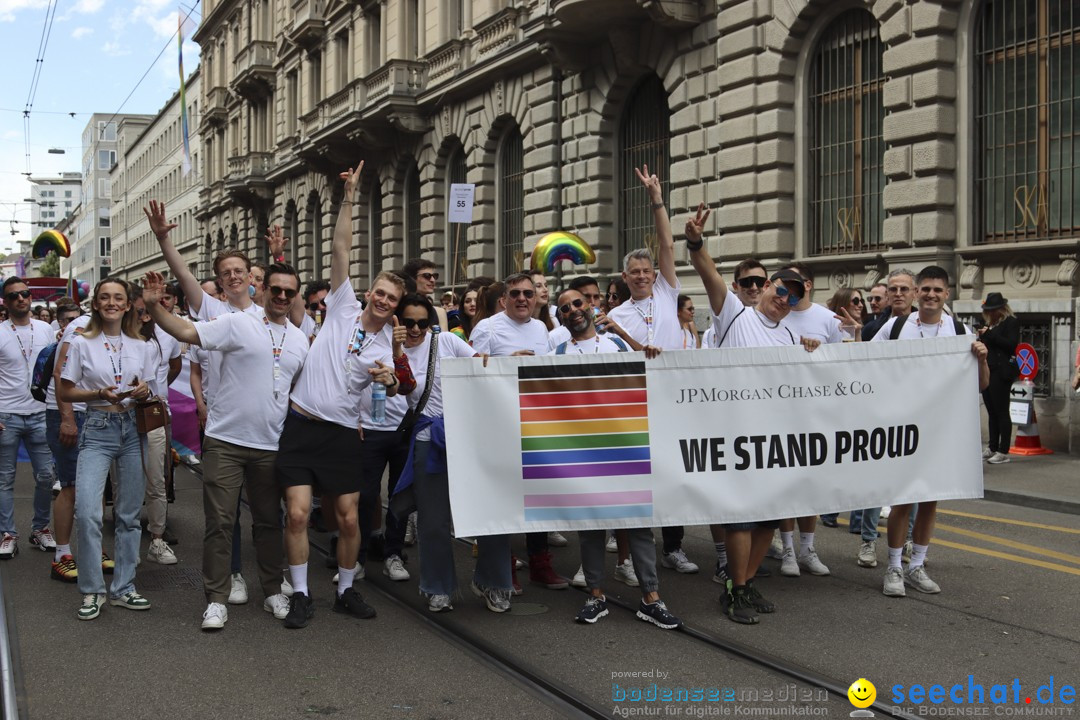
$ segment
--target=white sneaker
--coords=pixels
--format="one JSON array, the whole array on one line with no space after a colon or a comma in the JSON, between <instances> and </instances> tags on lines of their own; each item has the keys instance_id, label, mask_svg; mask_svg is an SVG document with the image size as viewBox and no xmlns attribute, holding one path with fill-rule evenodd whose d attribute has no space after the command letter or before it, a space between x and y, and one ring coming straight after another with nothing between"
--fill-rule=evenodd
<instances>
[{"instance_id":1,"label":"white sneaker","mask_svg":"<svg viewBox=\"0 0 1080 720\"><path fill-rule=\"evenodd\" d=\"M774 533L774 535L769 548L765 556L772 559L782 560L784 555L784 550L783 545L778 535Z\"/></svg>"},{"instance_id":2,"label":"white sneaker","mask_svg":"<svg viewBox=\"0 0 1080 720\"><path fill-rule=\"evenodd\" d=\"M612 534L608 535L606 542L605 547L606 552L611 553L618 553L618 547L617 540L613 532Z\"/></svg>"},{"instance_id":3,"label":"white sneaker","mask_svg":"<svg viewBox=\"0 0 1080 720\"><path fill-rule=\"evenodd\" d=\"M904 578L902 569L891 567L887 569L884 579L883 591L884 595L891 597L905 597L906 593L904 585Z\"/></svg>"},{"instance_id":4,"label":"white sneaker","mask_svg":"<svg viewBox=\"0 0 1080 720\"><path fill-rule=\"evenodd\" d=\"M13 535L5 532L0 540L0 559L10 559L18 553L17 538Z\"/></svg>"},{"instance_id":5,"label":"white sneaker","mask_svg":"<svg viewBox=\"0 0 1080 720\"><path fill-rule=\"evenodd\" d=\"M147 560L165 565L177 564L178 560L169 545L162 538L158 538L151 541L147 554Z\"/></svg>"},{"instance_id":6,"label":"white sneaker","mask_svg":"<svg viewBox=\"0 0 1080 720\"><path fill-rule=\"evenodd\" d=\"M904 574L903 579L904 583L911 586L918 591L928 594L936 594L941 592L940 586L929 577L923 565L919 565L913 568L909 568Z\"/></svg>"},{"instance_id":7,"label":"white sneaker","mask_svg":"<svg viewBox=\"0 0 1080 720\"><path fill-rule=\"evenodd\" d=\"M471 589L474 595L483 599L488 609L493 612L497 613L501 613L509 611L511 607L508 595L508 591L499 590L482 587L473 582L471 582Z\"/></svg>"},{"instance_id":8,"label":"white sneaker","mask_svg":"<svg viewBox=\"0 0 1080 720\"><path fill-rule=\"evenodd\" d=\"M201 626L203 630L218 630L223 628L228 618L226 605L220 603L212 602L208 604L203 616L203 620Z\"/></svg>"},{"instance_id":9,"label":"white sneaker","mask_svg":"<svg viewBox=\"0 0 1080 720\"><path fill-rule=\"evenodd\" d=\"M366 577L366 572L363 566L358 561L354 568L355 573L354 580L362 580ZM332 584L338 584L339 578L339 573L335 573L332 578Z\"/></svg>"},{"instance_id":10,"label":"white sneaker","mask_svg":"<svg viewBox=\"0 0 1080 720\"><path fill-rule=\"evenodd\" d=\"M30 539L30 544L45 552L54 552L56 548L56 543L50 529L47 527L37 530L33 530Z\"/></svg>"},{"instance_id":11,"label":"white sneaker","mask_svg":"<svg viewBox=\"0 0 1080 720\"><path fill-rule=\"evenodd\" d=\"M411 546L415 544L417 535L417 513L413 512L408 517L406 531L404 537L404 544L407 546Z\"/></svg>"},{"instance_id":12,"label":"white sneaker","mask_svg":"<svg viewBox=\"0 0 1080 720\"><path fill-rule=\"evenodd\" d=\"M428 608L432 612L444 612L453 610L450 597L448 595L440 594L430 596Z\"/></svg>"},{"instance_id":13,"label":"white sneaker","mask_svg":"<svg viewBox=\"0 0 1080 720\"><path fill-rule=\"evenodd\" d=\"M284 620L289 610L289 602L288 597L284 594L275 594L264 599L263 608L266 611L272 613L275 618L280 620Z\"/></svg>"},{"instance_id":14,"label":"white sneaker","mask_svg":"<svg viewBox=\"0 0 1080 720\"><path fill-rule=\"evenodd\" d=\"M988 459L995 453L987 447L982 450L982 459Z\"/></svg>"},{"instance_id":15,"label":"white sneaker","mask_svg":"<svg viewBox=\"0 0 1080 720\"><path fill-rule=\"evenodd\" d=\"M548 533L548 544L552 547L565 547L569 544L567 540L559 531L552 531Z\"/></svg>"},{"instance_id":16,"label":"white sneaker","mask_svg":"<svg viewBox=\"0 0 1080 720\"><path fill-rule=\"evenodd\" d=\"M663 555L661 559L662 565L667 568L674 569L678 572L688 574L698 573L699 569L698 565L689 560L682 549L677 550Z\"/></svg>"},{"instance_id":17,"label":"white sneaker","mask_svg":"<svg viewBox=\"0 0 1080 720\"><path fill-rule=\"evenodd\" d=\"M387 576L394 581L406 581L410 579L410 574L404 567L402 560L398 555L392 555L385 559L384 564L383 574Z\"/></svg>"},{"instance_id":18,"label":"white sneaker","mask_svg":"<svg viewBox=\"0 0 1080 720\"><path fill-rule=\"evenodd\" d=\"M294 591L293 587L290 582L288 578L283 577L280 588L281 590L281 594L287 598L291 597L293 595Z\"/></svg>"},{"instance_id":19,"label":"white sneaker","mask_svg":"<svg viewBox=\"0 0 1080 720\"><path fill-rule=\"evenodd\" d=\"M571 586L583 588L587 587L587 582L583 570L583 566L580 565L570 582Z\"/></svg>"},{"instance_id":20,"label":"white sneaker","mask_svg":"<svg viewBox=\"0 0 1080 720\"><path fill-rule=\"evenodd\" d=\"M877 566L876 545L876 541L864 541L861 545L858 555L857 562L860 567L872 568Z\"/></svg>"},{"instance_id":21,"label":"white sneaker","mask_svg":"<svg viewBox=\"0 0 1080 720\"><path fill-rule=\"evenodd\" d=\"M795 556L795 552L793 548L788 548L783 551L781 558L781 564L780 571L781 575L789 577L800 577L800 573L799 564Z\"/></svg>"},{"instance_id":22,"label":"white sneaker","mask_svg":"<svg viewBox=\"0 0 1080 720\"><path fill-rule=\"evenodd\" d=\"M228 599L228 604L239 605L245 604L248 600L248 593L246 583L241 573L236 573L231 576L231 590Z\"/></svg>"},{"instance_id":23,"label":"white sneaker","mask_svg":"<svg viewBox=\"0 0 1080 720\"><path fill-rule=\"evenodd\" d=\"M987 462L991 464L1002 464L1011 462L1009 456L1000 452L995 452L992 456L988 458Z\"/></svg>"},{"instance_id":24,"label":"white sneaker","mask_svg":"<svg viewBox=\"0 0 1080 720\"><path fill-rule=\"evenodd\" d=\"M797 560L799 567L813 575L818 576L825 576L830 574L829 568L821 562L814 548L810 547L805 553L801 553Z\"/></svg>"},{"instance_id":25,"label":"white sneaker","mask_svg":"<svg viewBox=\"0 0 1080 720\"><path fill-rule=\"evenodd\" d=\"M614 575L615 579L631 587L638 587L640 584L635 572L631 558L627 558L623 563L616 565Z\"/></svg>"}]
</instances>

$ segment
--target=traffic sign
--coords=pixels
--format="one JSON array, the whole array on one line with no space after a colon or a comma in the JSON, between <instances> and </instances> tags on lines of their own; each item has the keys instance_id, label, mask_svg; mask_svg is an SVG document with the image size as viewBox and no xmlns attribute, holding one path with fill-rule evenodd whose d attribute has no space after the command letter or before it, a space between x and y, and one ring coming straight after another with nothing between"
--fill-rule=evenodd
<instances>
[{"instance_id":1,"label":"traffic sign","mask_svg":"<svg viewBox=\"0 0 1080 720\"><path fill-rule=\"evenodd\" d=\"M1038 372L1038 357L1034 348L1029 343L1021 343L1017 345L1015 353L1016 357L1016 361L1020 371L1020 377L1029 380L1034 379Z\"/></svg>"}]
</instances>

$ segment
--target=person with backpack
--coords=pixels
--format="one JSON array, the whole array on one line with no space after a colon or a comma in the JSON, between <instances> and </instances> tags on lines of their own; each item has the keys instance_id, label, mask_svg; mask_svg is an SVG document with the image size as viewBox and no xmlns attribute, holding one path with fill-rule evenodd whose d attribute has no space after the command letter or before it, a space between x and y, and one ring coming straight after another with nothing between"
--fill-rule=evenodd
<instances>
[{"instance_id":1,"label":"person with backpack","mask_svg":"<svg viewBox=\"0 0 1080 720\"><path fill-rule=\"evenodd\" d=\"M903 571L901 561L909 516L913 504L893 505L888 520L889 564L885 574L883 592L888 597L905 597L905 584L921 592L931 594L940 593L941 587L927 575L924 564L936 517L937 502L918 503L918 511L913 531L913 547L908 569ZM902 316L895 316L885 323L873 338L874 342L899 339L924 339L965 335L973 335L971 330L943 311L950 295L948 272L941 267L932 265L923 268L915 278L914 285L918 302L918 311ZM980 392L989 385L990 377L986 345L976 340L971 347L978 360Z\"/></svg>"}]
</instances>

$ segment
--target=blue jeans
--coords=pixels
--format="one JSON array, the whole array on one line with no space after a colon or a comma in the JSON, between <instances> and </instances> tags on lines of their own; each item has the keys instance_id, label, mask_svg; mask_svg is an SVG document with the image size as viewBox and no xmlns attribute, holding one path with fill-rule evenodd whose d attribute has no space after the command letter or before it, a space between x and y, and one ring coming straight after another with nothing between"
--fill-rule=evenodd
<instances>
[{"instance_id":1,"label":"blue jeans","mask_svg":"<svg viewBox=\"0 0 1080 720\"><path fill-rule=\"evenodd\" d=\"M142 464L142 439L137 433L133 409L123 412L107 412L90 408L87 412L79 442L79 459L76 484L76 511L78 587L81 594L104 593L106 589L101 564L102 542L102 502L105 484L112 462L116 462L115 489L113 512L115 528L115 571L110 590L111 597L116 598L135 591L134 581L141 540L140 514L146 486Z\"/></svg>"},{"instance_id":2,"label":"blue jeans","mask_svg":"<svg viewBox=\"0 0 1080 720\"><path fill-rule=\"evenodd\" d=\"M60 441L60 426L62 422L60 410L46 410L46 424L48 444L53 456L57 477L62 487L74 487L76 480L76 474L79 451L78 442L72 447L65 446ZM85 420L85 412L77 411L73 413L79 435L80 434Z\"/></svg>"},{"instance_id":3,"label":"blue jeans","mask_svg":"<svg viewBox=\"0 0 1080 720\"><path fill-rule=\"evenodd\" d=\"M877 527L880 520L881 511L881 507L866 509L862 511L862 530L861 537L863 542L868 542L875 541L880 536ZM918 510L918 504L914 504L910 513L907 534L907 538L911 538Z\"/></svg>"},{"instance_id":4,"label":"blue jeans","mask_svg":"<svg viewBox=\"0 0 1080 720\"><path fill-rule=\"evenodd\" d=\"M420 591L429 595L454 595L457 589L451 529L451 512L448 488L448 478L445 473L431 474L427 472L427 458L432 449L431 442L417 440L414 444L414 481L413 488L417 509L417 531L420 550ZM478 553L474 582L483 587L509 591L512 587L510 569L510 538L506 535L477 537Z\"/></svg>"},{"instance_id":5,"label":"blue jeans","mask_svg":"<svg viewBox=\"0 0 1080 720\"><path fill-rule=\"evenodd\" d=\"M0 422L5 428L0 434L0 532L17 536L14 514L14 484L20 439L30 455L35 478L32 529L36 530L48 527L50 519L52 497L51 493L55 475L54 466L46 435L46 413L43 411L27 415L0 413Z\"/></svg>"}]
</instances>

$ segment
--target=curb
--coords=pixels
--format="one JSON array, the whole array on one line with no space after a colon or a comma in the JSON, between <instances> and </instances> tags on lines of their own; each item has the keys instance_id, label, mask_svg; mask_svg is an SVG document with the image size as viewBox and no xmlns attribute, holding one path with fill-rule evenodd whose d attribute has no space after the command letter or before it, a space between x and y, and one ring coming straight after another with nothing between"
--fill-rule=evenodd
<instances>
[{"instance_id":1,"label":"curb","mask_svg":"<svg viewBox=\"0 0 1080 720\"><path fill-rule=\"evenodd\" d=\"M1036 509L1076 515L1080 515L1080 502L1068 501L1045 496L1041 496L984 488L984 500Z\"/></svg>"}]
</instances>

